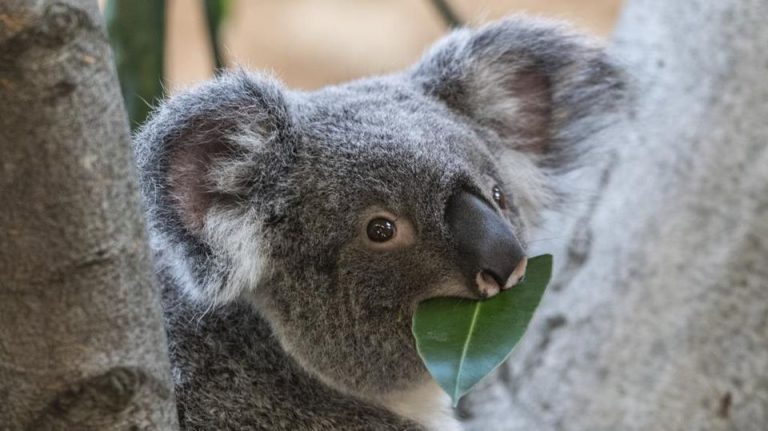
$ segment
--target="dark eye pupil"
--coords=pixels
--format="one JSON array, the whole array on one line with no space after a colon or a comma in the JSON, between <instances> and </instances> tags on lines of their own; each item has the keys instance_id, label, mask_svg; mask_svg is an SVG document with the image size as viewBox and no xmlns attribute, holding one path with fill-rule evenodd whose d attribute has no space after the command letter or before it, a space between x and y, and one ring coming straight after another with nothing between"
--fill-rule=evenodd
<instances>
[{"instance_id":1,"label":"dark eye pupil","mask_svg":"<svg viewBox=\"0 0 768 431\"><path fill-rule=\"evenodd\" d=\"M390 220L383 218L377 218L370 221L367 227L367 234L370 240L376 242L384 242L389 240L395 235L395 224Z\"/></svg>"},{"instance_id":2,"label":"dark eye pupil","mask_svg":"<svg viewBox=\"0 0 768 431\"><path fill-rule=\"evenodd\" d=\"M502 191L499 186L494 186L492 190L492 197L496 203L501 207L499 208L505 209L506 207L506 203L505 198Z\"/></svg>"}]
</instances>

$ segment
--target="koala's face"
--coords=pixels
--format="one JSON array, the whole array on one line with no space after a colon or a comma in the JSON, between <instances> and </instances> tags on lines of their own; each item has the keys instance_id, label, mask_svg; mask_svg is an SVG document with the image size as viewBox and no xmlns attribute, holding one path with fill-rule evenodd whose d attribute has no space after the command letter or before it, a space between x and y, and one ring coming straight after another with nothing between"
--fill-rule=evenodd
<instances>
[{"instance_id":1,"label":"koala's face","mask_svg":"<svg viewBox=\"0 0 768 431\"><path fill-rule=\"evenodd\" d=\"M153 241L163 262L192 296L206 301L248 300L272 325L284 348L304 367L332 386L362 395L403 389L426 378L426 372L416 353L410 329L412 313L420 300L436 296L485 297L515 283L524 268L526 235L541 210L552 200L551 174L589 132L588 114L605 109L619 82L600 51L547 25L507 21L474 32L458 31L434 48L419 65L404 73L306 93L290 92L269 79L240 73L226 76L168 101L137 137L137 151Z\"/></svg>"}]
</instances>

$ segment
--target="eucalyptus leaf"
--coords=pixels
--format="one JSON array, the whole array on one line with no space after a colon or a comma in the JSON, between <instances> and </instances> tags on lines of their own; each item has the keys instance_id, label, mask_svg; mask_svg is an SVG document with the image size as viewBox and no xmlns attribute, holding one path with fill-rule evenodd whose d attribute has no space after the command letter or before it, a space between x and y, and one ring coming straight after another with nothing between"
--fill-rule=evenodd
<instances>
[{"instance_id":1,"label":"eucalyptus leaf","mask_svg":"<svg viewBox=\"0 0 768 431\"><path fill-rule=\"evenodd\" d=\"M469 389L500 365L510 354L517 342L521 339L550 280L552 271L552 255L542 255L529 259L524 281L513 287L489 299L481 300L447 297L429 299L419 304L413 318L413 331L418 351L428 370L442 388L451 396L454 406Z\"/></svg>"}]
</instances>

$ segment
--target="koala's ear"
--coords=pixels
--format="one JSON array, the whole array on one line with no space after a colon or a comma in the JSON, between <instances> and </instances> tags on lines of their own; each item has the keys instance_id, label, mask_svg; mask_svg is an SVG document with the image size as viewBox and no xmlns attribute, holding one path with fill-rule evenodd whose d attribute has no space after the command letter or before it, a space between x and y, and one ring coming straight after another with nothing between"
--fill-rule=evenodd
<instances>
[{"instance_id":1,"label":"koala's ear","mask_svg":"<svg viewBox=\"0 0 768 431\"><path fill-rule=\"evenodd\" d=\"M600 121L593 121L596 114L609 113L622 98L623 83L621 74L598 44L559 25L545 20L517 17L474 30L458 30L439 42L411 72L413 78L428 95L438 98L455 111L480 125L494 130L506 144L518 150L535 154L543 164L554 166L563 165L582 150L577 144L600 128Z\"/></svg>"},{"instance_id":2,"label":"koala's ear","mask_svg":"<svg viewBox=\"0 0 768 431\"><path fill-rule=\"evenodd\" d=\"M134 139L142 192L147 213L151 242L161 265L195 298L215 302L223 302L234 298L257 282L264 264L259 217L255 214L252 196L255 180L269 158L261 156L271 153L290 128L290 120L283 92L278 84L268 79L243 72L235 72L218 78L201 86L172 97L156 110Z\"/></svg>"}]
</instances>

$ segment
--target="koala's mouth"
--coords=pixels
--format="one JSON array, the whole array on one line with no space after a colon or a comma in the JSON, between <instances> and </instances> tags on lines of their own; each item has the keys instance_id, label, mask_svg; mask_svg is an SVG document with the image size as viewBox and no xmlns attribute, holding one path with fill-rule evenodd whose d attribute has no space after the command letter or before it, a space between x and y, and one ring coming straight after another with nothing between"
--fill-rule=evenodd
<instances>
[{"instance_id":1,"label":"koala's mouth","mask_svg":"<svg viewBox=\"0 0 768 431\"><path fill-rule=\"evenodd\" d=\"M457 297L475 300L489 298L494 296L505 290L512 288L524 280L528 261L526 257L518 262L514 269L503 282L499 282L499 279L491 272L487 270L482 270L475 272L475 276L471 278L464 275L459 270L453 271L450 275L440 282L436 284L424 294L418 297L414 304L414 308L420 302L427 299L438 297Z\"/></svg>"}]
</instances>

